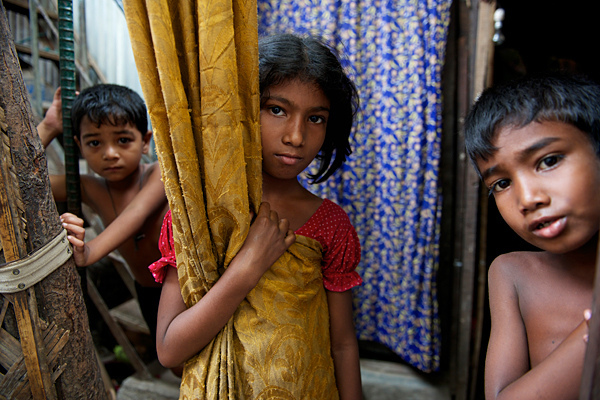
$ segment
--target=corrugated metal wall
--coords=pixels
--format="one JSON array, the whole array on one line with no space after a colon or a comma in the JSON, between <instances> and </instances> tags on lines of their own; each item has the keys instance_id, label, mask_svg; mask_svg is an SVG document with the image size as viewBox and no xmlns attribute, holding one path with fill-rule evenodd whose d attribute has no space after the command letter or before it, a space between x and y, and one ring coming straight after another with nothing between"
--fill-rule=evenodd
<instances>
[{"instance_id":1,"label":"corrugated metal wall","mask_svg":"<svg viewBox=\"0 0 600 400\"><path fill-rule=\"evenodd\" d=\"M108 83L114 83L127 86L142 95L142 92L132 51L125 19L122 9L121 2L114 0L74 0L74 24L75 32L81 32L79 20L80 10L80 3L84 1L87 44L87 49L89 53L97 63Z\"/></svg>"}]
</instances>

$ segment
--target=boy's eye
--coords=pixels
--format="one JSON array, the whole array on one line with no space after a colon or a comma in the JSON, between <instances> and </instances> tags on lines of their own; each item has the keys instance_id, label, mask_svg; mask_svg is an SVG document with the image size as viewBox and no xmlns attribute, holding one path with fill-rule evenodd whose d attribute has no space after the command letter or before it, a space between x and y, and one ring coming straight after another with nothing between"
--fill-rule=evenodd
<instances>
[{"instance_id":1,"label":"boy's eye","mask_svg":"<svg viewBox=\"0 0 600 400\"><path fill-rule=\"evenodd\" d=\"M87 141L87 146L92 147L96 147L100 145L100 142L97 140L92 140L88 142Z\"/></svg>"},{"instance_id":2,"label":"boy's eye","mask_svg":"<svg viewBox=\"0 0 600 400\"><path fill-rule=\"evenodd\" d=\"M489 186L490 194L497 193L502 191L506 189L510 186L510 181L507 179L501 179L497 181L496 181Z\"/></svg>"},{"instance_id":3,"label":"boy's eye","mask_svg":"<svg viewBox=\"0 0 600 400\"><path fill-rule=\"evenodd\" d=\"M122 144L127 144L131 142L132 140L130 138L126 137L120 137L118 140L119 143Z\"/></svg>"},{"instance_id":4,"label":"boy's eye","mask_svg":"<svg viewBox=\"0 0 600 400\"><path fill-rule=\"evenodd\" d=\"M552 167L558 163L562 157L557 155L552 155L545 157L540 161L539 166L540 169L544 170Z\"/></svg>"}]
</instances>

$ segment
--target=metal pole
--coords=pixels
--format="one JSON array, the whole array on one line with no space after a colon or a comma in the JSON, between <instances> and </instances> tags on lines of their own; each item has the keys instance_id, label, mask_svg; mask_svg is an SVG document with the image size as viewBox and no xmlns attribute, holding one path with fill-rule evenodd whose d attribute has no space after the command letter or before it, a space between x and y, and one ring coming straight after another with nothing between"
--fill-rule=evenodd
<instances>
[{"instance_id":1,"label":"metal pole","mask_svg":"<svg viewBox=\"0 0 600 400\"><path fill-rule=\"evenodd\" d=\"M67 207L68 211L76 215L81 216L81 196L79 170L79 159L76 146L73 139L71 119L71 108L75 95L75 80L76 78L74 56L75 58L74 44L73 21L73 5L71 0L58 0L59 16L59 39L60 61L60 73L63 121L63 142L65 153L66 185L67 187Z\"/></svg>"}]
</instances>

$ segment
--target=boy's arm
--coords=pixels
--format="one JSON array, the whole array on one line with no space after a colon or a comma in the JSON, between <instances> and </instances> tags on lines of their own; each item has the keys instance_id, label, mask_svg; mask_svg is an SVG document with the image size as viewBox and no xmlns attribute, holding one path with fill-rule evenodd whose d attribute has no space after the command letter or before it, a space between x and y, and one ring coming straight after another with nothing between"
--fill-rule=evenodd
<instances>
[{"instance_id":1,"label":"boy's arm","mask_svg":"<svg viewBox=\"0 0 600 400\"><path fill-rule=\"evenodd\" d=\"M242 247L225 271L215 284L202 298L198 303L188 309L184 304L175 268L169 267L163 284L157 319L157 354L162 365L169 368L177 367L196 354L208 344L227 323L248 293L254 288L262 276L295 240L295 235L289 228L288 220L279 220L277 213L271 211L268 203L263 203Z\"/></svg>"},{"instance_id":2,"label":"boy's arm","mask_svg":"<svg viewBox=\"0 0 600 400\"><path fill-rule=\"evenodd\" d=\"M86 266L96 262L116 249L134 234L138 233L148 217L157 210L165 205L167 201L163 184L161 180L159 167L156 165L151 172L147 182L124 210L97 236L87 243L89 250L85 264Z\"/></svg>"},{"instance_id":3,"label":"boy's arm","mask_svg":"<svg viewBox=\"0 0 600 400\"><path fill-rule=\"evenodd\" d=\"M63 131L62 106L61 91L60 87L55 91L52 103L46 113L44 118L37 127L38 134L45 149L53 139L60 135Z\"/></svg>"},{"instance_id":4,"label":"boy's arm","mask_svg":"<svg viewBox=\"0 0 600 400\"><path fill-rule=\"evenodd\" d=\"M81 266L85 262L86 256L85 254L88 250L85 244L85 236L84 221L75 215L70 213L65 213L60 216L60 218L62 225L67 231L68 236L67 237L73 248L73 256L77 266Z\"/></svg>"},{"instance_id":5,"label":"boy's arm","mask_svg":"<svg viewBox=\"0 0 600 400\"><path fill-rule=\"evenodd\" d=\"M37 125L37 131L43 146L45 149L50 143L50 142L63 132L62 108L61 89L59 86L54 93L53 100L45 115L43 120ZM51 188L55 201L66 201L66 180L65 175L51 175L50 178L51 184Z\"/></svg>"},{"instance_id":6,"label":"boy's arm","mask_svg":"<svg viewBox=\"0 0 600 400\"><path fill-rule=\"evenodd\" d=\"M586 345L583 338L588 329L582 317L582 322L549 356L534 368L530 370L527 337L519 307L515 285L502 262L496 259L489 270L489 292L491 319L492 324L485 365L485 394L486 400L499 399L577 399L578 395Z\"/></svg>"},{"instance_id":7,"label":"boy's arm","mask_svg":"<svg viewBox=\"0 0 600 400\"><path fill-rule=\"evenodd\" d=\"M353 319L352 296L350 290L339 292L326 291L330 318L330 332L331 348L335 371L336 382L341 400L355 399L356 400L362 400L362 389L358 345Z\"/></svg>"}]
</instances>

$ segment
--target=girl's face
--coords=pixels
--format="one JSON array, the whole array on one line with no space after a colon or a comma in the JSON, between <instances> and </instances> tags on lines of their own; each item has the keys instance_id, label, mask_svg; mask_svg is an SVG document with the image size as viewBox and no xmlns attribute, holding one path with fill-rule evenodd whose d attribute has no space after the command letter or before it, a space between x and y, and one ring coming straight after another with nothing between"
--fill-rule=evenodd
<instances>
[{"instance_id":1,"label":"girl's face","mask_svg":"<svg viewBox=\"0 0 600 400\"><path fill-rule=\"evenodd\" d=\"M297 80L292 80L267 88L265 92L266 98L261 106L261 125L263 168L263 173L277 179L286 180L295 179L309 165L319 152L325 139L327 123L329 117L330 101L317 84L304 82Z\"/></svg>"}]
</instances>

